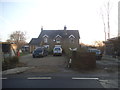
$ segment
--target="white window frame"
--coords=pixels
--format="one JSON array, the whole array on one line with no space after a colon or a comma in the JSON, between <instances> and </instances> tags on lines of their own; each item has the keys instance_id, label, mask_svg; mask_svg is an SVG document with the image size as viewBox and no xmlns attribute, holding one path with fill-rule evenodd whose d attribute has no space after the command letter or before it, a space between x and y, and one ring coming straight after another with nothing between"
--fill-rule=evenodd
<instances>
[{"instance_id":1,"label":"white window frame","mask_svg":"<svg viewBox=\"0 0 120 90\"><path fill-rule=\"evenodd\" d=\"M58 35L54 38L56 39L56 43L61 43L60 37L61 38L63 38L59 35Z\"/></svg>"},{"instance_id":2,"label":"white window frame","mask_svg":"<svg viewBox=\"0 0 120 90\"><path fill-rule=\"evenodd\" d=\"M46 37L44 37L44 43L48 43L48 38Z\"/></svg>"},{"instance_id":3,"label":"white window frame","mask_svg":"<svg viewBox=\"0 0 120 90\"><path fill-rule=\"evenodd\" d=\"M58 37L63 38L59 35L57 35L56 38Z\"/></svg>"},{"instance_id":4,"label":"white window frame","mask_svg":"<svg viewBox=\"0 0 120 90\"><path fill-rule=\"evenodd\" d=\"M43 37L47 37L49 36L45 34Z\"/></svg>"},{"instance_id":5,"label":"white window frame","mask_svg":"<svg viewBox=\"0 0 120 90\"><path fill-rule=\"evenodd\" d=\"M49 45L42 45L46 48L49 48Z\"/></svg>"}]
</instances>

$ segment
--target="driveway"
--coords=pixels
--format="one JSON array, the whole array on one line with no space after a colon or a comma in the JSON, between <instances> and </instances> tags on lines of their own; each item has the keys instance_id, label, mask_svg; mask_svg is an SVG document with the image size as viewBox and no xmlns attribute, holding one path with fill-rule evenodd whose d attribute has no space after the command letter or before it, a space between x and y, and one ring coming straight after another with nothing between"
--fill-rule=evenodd
<instances>
[{"instance_id":1,"label":"driveway","mask_svg":"<svg viewBox=\"0 0 120 90\"><path fill-rule=\"evenodd\" d=\"M62 67L65 63L66 59L64 56L54 56L50 55L45 57L37 58L33 58L31 54L24 56L20 58L20 62L26 63L28 67L29 66L44 66L42 65L46 66L44 65L55 66L61 66L62 64Z\"/></svg>"},{"instance_id":2,"label":"driveway","mask_svg":"<svg viewBox=\"0 0 120 90\"><path fill-rule=\"evenodd\" d=\"M67 62L66 64L67 60L68 59L64 56L54 56L50 55L45 57L39 58L33 58L31 54L24 56L20 58L20 62L25 63L27 67L28 67L32 68L28 70L24 73L47 73L60 72L64 70L66 66Z\"/></svg>"}]
</instances>

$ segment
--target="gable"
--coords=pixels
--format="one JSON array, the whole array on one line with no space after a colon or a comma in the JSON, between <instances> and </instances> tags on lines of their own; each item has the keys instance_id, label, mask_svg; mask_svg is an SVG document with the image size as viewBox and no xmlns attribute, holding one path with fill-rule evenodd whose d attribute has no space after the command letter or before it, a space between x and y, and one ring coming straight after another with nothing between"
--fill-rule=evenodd
<instances>
[{"instance_id":1,"label":"gable","mask_svg":"<svg viewBox=\"0 0 120 90\"><path fill-rule=\"evenodd\" d=\"M59 38L57 37L61 38L63 38L59 35L57 35L56 38Z\"/></svg>"},{"instance_id":2,"label":"gable","mask_svg":"<svg viewBox=\"0 0 120 90\"><path fill-rule=\"evenodd\" d=\"M43 38L46 37L47 37L49 36L45 34L44 36L43 34Z\"/></svg>"},{"instance_id":3,"label":"gable","mask_svg":"<svg viewBox=\"0 0 120 90\"><path fill-rule=\"evenodd\" d=\"M74 35L70 35L69 38L75 38L75 36Z\"/></svg>"}]
</instances>

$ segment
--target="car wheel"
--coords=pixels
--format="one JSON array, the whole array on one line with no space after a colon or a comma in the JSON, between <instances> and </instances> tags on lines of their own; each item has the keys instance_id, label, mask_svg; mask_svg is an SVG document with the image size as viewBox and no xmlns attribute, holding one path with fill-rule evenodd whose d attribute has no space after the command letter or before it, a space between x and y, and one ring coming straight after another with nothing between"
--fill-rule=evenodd
<instances>
[{"instance_id":1,"label":"car wheel","mask_svg":"<svg viewBox=\"0 0 120 90\"><path fill-rule=\"evenodd\" d=\"M34 58L35 58L34 54L33 57Z\"/></svg>"}]
</instances>

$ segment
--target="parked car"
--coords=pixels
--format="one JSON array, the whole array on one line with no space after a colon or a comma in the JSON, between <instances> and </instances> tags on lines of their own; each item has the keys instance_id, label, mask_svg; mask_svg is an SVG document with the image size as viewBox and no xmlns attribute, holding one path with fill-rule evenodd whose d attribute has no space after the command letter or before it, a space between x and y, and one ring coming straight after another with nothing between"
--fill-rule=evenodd
<instances>
[{"instance_id":1,"label":"parked car","mask_svg":"<svg viewBox=\"0 0 120 90\"><path fill-rule=\"evenodd\" d=\"M88 52L95 52L96 56L97 61L98 60L101 60L102 58L102 54L100 50L96 49L89 49Z\"/></svg>"},{"instance_id":2,"label":"parked car","mask_svg":"<svg viewBox=\"0 0 120 90\"><path fill-rule=\"evenodd\" d=\"M35 49L32 54L33 58L38 57L43 57L48 55L48 53L47 49L43 47L38 47L40 48Z\"/></svg>"},{"instance_id":3,"label":"parked car","mask_svg":"<svg viewBox=\"0 0 120 90\"><path fill-rule=\"evenodd\" d=\"M54 47L53 52L54 57L56 55L60 55L61 57L62 53L62 48L60 47Z\"/></svg>"}]
</instances>

